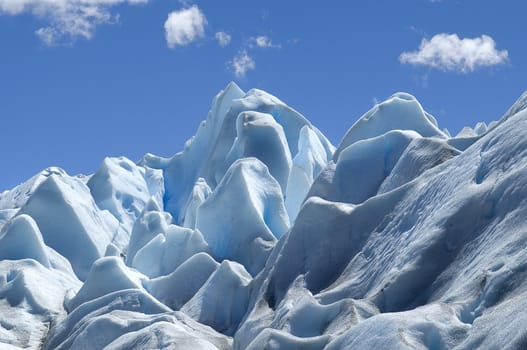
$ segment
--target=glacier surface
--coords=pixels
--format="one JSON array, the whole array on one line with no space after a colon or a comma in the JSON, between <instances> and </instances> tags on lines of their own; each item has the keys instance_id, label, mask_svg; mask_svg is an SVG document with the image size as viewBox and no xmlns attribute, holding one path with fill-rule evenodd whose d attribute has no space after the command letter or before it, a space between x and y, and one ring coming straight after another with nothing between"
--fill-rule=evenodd
<instances>
[{"instance_id":1,"label":"glacier surface","mask_svg":"<svg viewBox=\"0 0 527 350\"><path fill-rule=\"evenodd\" d=\"M370 109L349 128L337 148L300 113L258 88L245 92L232 82L213 99L210 112L183 150L168 159L148 153L136 163L123 157L104 159L95 174L71 176L58 167L49 167L15 188L0 193L0 349L359 349L527 349L527 159L527 92L496 122L467 127L453 137L409 94L399 92Z\"/></svg>"}]
</instances>

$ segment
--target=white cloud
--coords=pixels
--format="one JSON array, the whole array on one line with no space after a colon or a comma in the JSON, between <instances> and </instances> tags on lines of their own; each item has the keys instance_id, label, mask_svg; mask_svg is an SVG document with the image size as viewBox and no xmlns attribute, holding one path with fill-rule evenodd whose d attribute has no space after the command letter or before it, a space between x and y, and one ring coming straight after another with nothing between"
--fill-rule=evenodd
<instances>
[{"instance_id":1,"label":"white cloud","mask_svg":"<svg viewBox=\"0 0 527 350\"><path fill-rule=\"evenodd\" d=\"M205 29L207 22L206 18L202 11L195 5L191 7L170 13L164 25L167 44L169 48L174 48L177 46L185 46L200 38L204 37Z\"/></svg>"},{"instance_id":2,"label":"white cloud","mask_svg":"<svg viewBox=\"0 0 527 350\"><path fill-rule=\"evenodd\" d=\"M225 47L230 44L231 40L231 35L228 34L228 33L221 31L216 33L215 32L215 37L221 47Z\"/></svg>"},{"instance_id":3,"label":"white cloud","mask_svg":"<svg viewBox=\"0 0 527 350\"><path fill-rule=\"evenodd\" d=\"M179 3L184 7L190 7L192 4L192 0L178 0Z\"/></svg>"},{"instance_id":4,"label":"white cloud","mask_svg":"<svg viewBox=\"0 0 527 350\"><path fill-rule=\"evenodd\" d=\"M248 54L246 50L242 50L234 57L232 61L230 61L231 66L234 71L235 75L239 78L243 78L248 70L255 70L255 62Z\"/></svg>"},{"instance_id":5,"label":"white cloud","mask_svg":"<svg viewBox=\"0 0 527 350\"><path fill-rule=\"evenodd\" d=\"M403 52L398 59L402 63L427 66L447 71L456 71L465 73L473 71L479 67L492 66L508 62L508 50L497 50L495 41L490 36L482 35L481 37L460 39L457 34L450 34L442 33L434 36L430 39L424 39L422 40L418 51L408 52Z\"/></svg>"},{"instance_id":6,"label":"white cloud","mask_svg":"<svg viewBox=\"0 0 527 350\"><path fill-rule=\"evenodd\" d=\"M111 12L113 6L124 4L144 4L150 0L0 0L0 14L9 15L19 15L29 13L47 22L48 24L36 30L36 34L48 45L56 44L65 40L73 41L79 37L90 39L93 37L96 27L101 24L114 23L118 21L118 15Z\"/></svg>"},{"instance_id":7,"label":"white cloud","mask_svg":"<svg viewBox=\"0 0 527 350\"><path fill-rule=\"evenodd\" d=\"M263 36L259 36L252 38L252 40L256 46L260 47L261 48L268 48L279 47L279 45L275 45L269 37L265 36L261 35Z\"/></svg>"}]
</instances>

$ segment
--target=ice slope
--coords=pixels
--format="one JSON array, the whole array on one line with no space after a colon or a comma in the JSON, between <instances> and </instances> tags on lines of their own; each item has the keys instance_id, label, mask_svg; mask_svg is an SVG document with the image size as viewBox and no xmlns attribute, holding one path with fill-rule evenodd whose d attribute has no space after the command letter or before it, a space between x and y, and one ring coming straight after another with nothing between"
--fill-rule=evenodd
<instances>
[{"instance_id":1,"label":"ice slope","mask_svg":"<svg viewBox=\"0 0 527 350\"><path fill-rule=\"evenodd\" d=\"M527 109L527 91L523 93L509 109L504 115L501 119L502 122L506 121L509 118L513 116L526 109Z\"/></svg>"},{"instance_id":2,"label":"ice slope","mask_svg":"<svg viewBox=\"0 0 527 350\"><path fill-rule=\"evenodd\" d=\"M235 348L245 348L257 337L271 328L298 336L290 326L279 324L278 319L293 319L299 310L290 306L300 303L301 297L290 291L300 281L303 296L313 293L315 300L303 308L315 308L317 304L328 306L344 302L369 304L374 313L363 322L331 329L326 321L309 334L310 344L318 343L316 336L330 335L329 342L317 348L407 348L523 348L527 334L523 325L523 311L512 311L511 303L521 306L527 295L524 277L527 258L523 248L527 237L526 213L527 177L527 142L522 132L527 125L527 112L521 112L495 128L458 156L429 169L411 181L359 204L332 202L314 196L305 203L293 227L272 253L259 280L258 292L253 295L250 311L235 337ZM321 309L311 313L314 319L323 319L328 312ZM339 308L350 319L357 319L356 311ZM490 318L506 323L508 327L490 326Z\"/></svg>"},{"instance_id":3,"label":"ice slope","mask_svg":"<svg viewBox=\"0 0 527 350\"><path fill-rule=\"evenodd\" d=\"M170 159L148 154L136 164L125 158L106 158L94 175L70 176L60 168L49 168L12 190L0 193L0 348L65 349L370 349L398 348L427 349L526 349L527 255L524 248L527 241L527 140L523 135L527 125L524 94L499 122L467 128L454 137L440 130L437 121L409 94L397 93L362 116L346 133L337 150L307 119L270 94L254 89L245 93L232 82L214 98L209 115L183 150Z\"/></svg>"},{"instance_id":4,"label":"ice slope","mask_svg":"<svg viewBox=\"0 0 527 350\"><path fill-rule=\"evenodd\" d=\"M64 299L76 291L82 285L73 275L57 268L49 268L45 267L35 260L29 258L17 260L0 260L0 348L3 348L4 344L9 344L14 347L38 349L45 340L51 327L66 315L63 305Z\"/></svg>"},{"instance_id":5,"label":"ice slope","mask_svg":"<svg viewBox=\"0 0 527 350\"><path fill-rule=\"evenodd\" d=\"M210 328L196 322L180 312L173 312L148 294L139 289L126 289L111 293L82 304L74 310L61 322L52 329L44 345L44 349L127 349L132 348L153 349L161 348L195 349L196 344L205 344L212 349L229 349L233 340L214 331Z\"/></svg>"}]
</instances>

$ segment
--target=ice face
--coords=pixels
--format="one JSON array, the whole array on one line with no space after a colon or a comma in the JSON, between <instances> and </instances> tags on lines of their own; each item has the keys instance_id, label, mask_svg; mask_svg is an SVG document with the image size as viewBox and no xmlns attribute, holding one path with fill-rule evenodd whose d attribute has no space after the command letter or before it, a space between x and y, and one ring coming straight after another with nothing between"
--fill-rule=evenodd
<instances>
[{"instance_id":1,"label":"ice face","mask_svg":"<svg viewBox=\"0 0 527 350\"><path fill-rule=\"evenodd\" d=\"M396 131L387 132L386 134L369 139L362 140L352 144L343 150L340 154L337 160L333 183L335 187L331 192L338 193L338 197L330 199L336 201L357 204L361 203L377 194L379 188L383 181L391 172L394 166L398 163L399 159L410 143L414 140L420 138L420 135L412 131Z\"/></svg>"},{"instance_id":2,"label":"ice face","mask_svg":"<svg viewBox=\"0 0 527 350\"><path fill-rule=\"evenodd\" d=\"M225 260L207 280L204 284L196 293L181 309L185 313L199 322L210 326L220 332L229 335L233 335L247 308L249 295L249 284L252 279L250 275L241 264Z\"/></svg>"},{"instance_id":3,"label":"ice face","mask_svg":"<svg viewBox=\"0 0 527 350\"><path fill-rule=\"evenodd\" d=\"M36 260L45 267L50 267L51 265L47 255L45 245L40 231L34 220L28 215L23 214L10 221L8 225L4 227L0 234L0 260L8 260L31 259Z\"/></svg>"},{"instance_id":4,"label":"ice face","mask_svg":"<svg viewBox=\"0 0 527 350\"><path fill-rule=\"evenodd\" d=\"M146 286L149 292L159 300L174 310L178 310L195 295L211 275L212 273L216 271L219 265L208 253L198 253L187 259L171 273L148 281Z\"/></svg>"},{"instance_id":5,"label":"ice face","mask_svg":"<svg viewBox=\"0 0 527 350\"><path fill-rule=\"evenodd\" d=\"M125 158L106 158L94 175L72 177L59 168L49 168L0 196L0 348L67 349L181 348L186 349L311 349L402 348L465 349L526 348L526 272L527 153L525 95L498 121L487 126L481 122L453 137L439 130L438 122L410 95L400 92L374 107L351 127L336 150L307 119L275 97L257 88L246 92L231 83L214 100L208 116L183 151L168 159L148 154L136 164Z\"/></svg>"},{"instance_id":6,"label":"ice face","mask_svg":"<svg viewBox=\"0 0 527 350\"><path fill-rule=\"evenodd\" d=\"M279 183L283 194L286 189L291 167L291 155L285 135L282 126L275 121L272 115L263 113L253 112L243 112L238 115L236 122L236 128L237 134L231 149L227 156L227 164L231 164L238 159L242 158L255 157L264 163L268 168L270 173Z\"/></svg>"},{"instance_id":7,"label":"ice face","mask_svg":"<svg viewBox=\"0 0 527 350\"><path fill-rule=\"evenodd\" d=\"M205 202L198 208L196 226L203 235L211 250L213 256L220 260L227 259L237 261L243 264L253 276L260 271L276 241L288 230L289 221L285 207L280 186L277 181L273 178L264 164L256 158L246 158L237 161L232 165L222 181Z\"/></svg>"},{"instance_id":8,"label":"ice face","mask_svg":"<svg viewBox=\"0 0 527 350\"><path fill-rule=\"evenodd\" d=\"M131 264L137 252L155 237L159 234L165 232L172 221L172 216L168 213L162 211L156 201L150 200L143 211L135 222L131 234L126 253L126 261Z\"/></svg>"},{"instance_id":9,"label":"ice face","mask_svg":"<svg viewBox=\"0 0 527 350\"><path fill-rule=\"evenodd\" d=\"M329 161L327 152L317 136L314 130L305 125L300 131L298 152L294 158L287 186L285 203L291 223L295 220L299 210L314 181Z\"/></svg>"},{"instance_id":10,"label":"ice face","mask_svg":"<svg viewBox=\"0 0 527 350\"><path fill-rule=\"evenodd\" d=\"M195 184L186 206L185 215L183 226L193 229L196 227L196 221L197 211L200 205L208 198L212 191L206 182L203 178L198 178Z\"/></svg>"},{"instance_id":11,"label":"ice face","mask_svg":"<svg viewBox=\"0 0 527 350\"><path fill-rule=\"evenodd\" d=\"M169 274L194 254L202 252L209 253L210 250L201 233L197 230L193 230L175 225L169 225L164 233L160 233L152 239L137 252L133 259L131 266L152 278Z\"/></svg>"},{"instance_id":12,"label":"ice face","mask_svg":"<svg viewBox=\"0 0 527 350\"><path fill-rule=\"evenodd\" d=\"M156 183L155 174L153 170L140 167L124 157L117 158L106 158L101 165L98 170L89 180L87 184L94 199L98 207L103 210L108 210L122 225L129 232L131 232L133 225L151 197L158 198L162 198L162 190L156 188ZM157 171L161 181L158 181L158 187L162 181L161 172ZM146 171L150 171L148 178Z\"/></svg>"},{"instance_id":13,"label":"ice face","mask_svg":"<svg viewBox=\"0 0 527 350\"><path fill-rule=\"evenodd\" d=\"M83 285L75 297L67 301L66 305L69 311L73 310L80 305L86 302L111 293L116 291L130 289L142 289L142 280L146 278L140 274L127 268L121 258L112 256L99 259L93 264Z\"/></svg>"}]
</instances>

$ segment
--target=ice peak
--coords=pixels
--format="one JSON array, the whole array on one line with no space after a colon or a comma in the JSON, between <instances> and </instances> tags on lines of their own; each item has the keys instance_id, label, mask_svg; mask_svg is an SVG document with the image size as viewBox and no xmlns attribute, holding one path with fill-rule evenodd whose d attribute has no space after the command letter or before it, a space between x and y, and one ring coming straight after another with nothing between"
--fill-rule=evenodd
<instances>
[{"instance_id":1,"label":"ice peak","mask_svg":"<svg viewBox=\"0 0 527 350\"><path fill-rule=\"evenodd\" d=\"M338 159L339 154L348 146L358 141L381 135L391 130L412 130L424 137L436 137L444 139L448 138L438 127L435 119L425 111L415 97L407 93L399 92L393 95L385 101L376 105L362 116L347 132L336 151L333 157L334 160Z\"/></svg>"},{"instance_id":2,"label":"ice peak","mask_svg":"<svg viewBox=\"0 0 527 350\"><path fill-rule=\"evenodd\" d=\"M222 91L225 94L232 93L230 92L235 92L238 94L244 94L243 90L233 81L230 81Z\"/></svg>"},{"instance_id":3,"label":"ice peak","mask_svg":"<svg viewBox=\"0 0 527 350\"><path fill-rule=\"evenodd\" d=\"M527 91L525 91L509 109L505 114L502 119L507 119L512 116L522 111L523 110L527 109Z\"/></svg>"},{"instance_id":4,"label":"ice peak","mask_svg":"<svg viewBox=\"0 0 527 350\"><path fill-rule=\"evenodd\" d=\"M6 259L11 260L30 258L39 262L46 267L50 267L50 262L46 253L45 246L42 235L35 221L28 215L23 214L16 217L12 220L0 232L0 260Z\"/></svg>"},{"instance_id":5,"label":"ice peak","mask_svg":"<svg viewBox=\"0 0 527 350\"><path fill-rule=\"evenodd\" d=\"M389 98L397 98L409 101L417 101L417 99L412 95L408 93L404 92L396 92Z\"/></svg>"}]
</instances>

